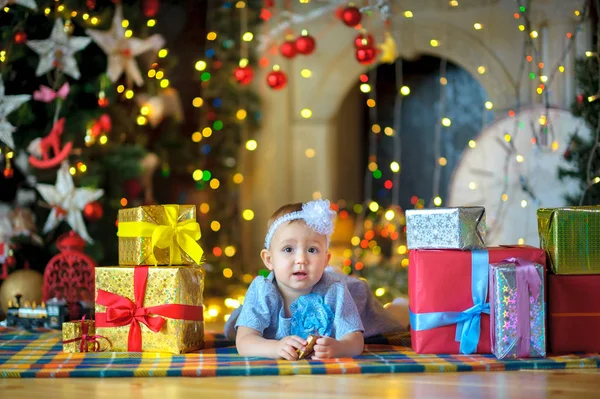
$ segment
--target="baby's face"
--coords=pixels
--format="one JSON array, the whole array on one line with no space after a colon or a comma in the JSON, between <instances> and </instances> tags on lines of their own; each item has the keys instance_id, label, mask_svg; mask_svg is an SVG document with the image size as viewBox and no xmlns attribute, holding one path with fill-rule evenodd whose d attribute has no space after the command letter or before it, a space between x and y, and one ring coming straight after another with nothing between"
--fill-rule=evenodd
<instances>
[{"instance_id":1,"label":"baby's face","mask_svg":"<svg viewBox=\"0 0 600 399\"><path fill-rule=\"evenodd\" d=\"M304 221L299 220L281 225L274 234L270 248L272 269L279 285L284 289L290 289L295 292L308 293L321 278L330 258L327 247L327 241L325 236L316 232L306 225Z\"/></svg>"}]
</instances>

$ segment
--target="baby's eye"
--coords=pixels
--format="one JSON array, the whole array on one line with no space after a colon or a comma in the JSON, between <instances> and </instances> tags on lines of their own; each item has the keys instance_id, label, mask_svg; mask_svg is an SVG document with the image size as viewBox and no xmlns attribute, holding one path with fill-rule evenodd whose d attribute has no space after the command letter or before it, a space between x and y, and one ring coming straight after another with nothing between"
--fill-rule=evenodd
<instances>
[{"instance_id":1,"label":"baby's eye","mask_svg":"<svg viewBox=\"0 0 600 399\"><path fill-rule=\"evenodd\" d=\"M293 252L293 248L289 246L283 248L283 252L289 253Z\"/></svg>"},{"instance_id":2,"label":"baby's eye","mask_svg":"<svg viewBox=\"0 0 600 399\"><path fill-rule=\"evenodd\" d=\"M311 253L317 253L318 251L319 250L315 247L310 247L312 248L309 248L308 252Z\"/></svg>"}]
</instances>

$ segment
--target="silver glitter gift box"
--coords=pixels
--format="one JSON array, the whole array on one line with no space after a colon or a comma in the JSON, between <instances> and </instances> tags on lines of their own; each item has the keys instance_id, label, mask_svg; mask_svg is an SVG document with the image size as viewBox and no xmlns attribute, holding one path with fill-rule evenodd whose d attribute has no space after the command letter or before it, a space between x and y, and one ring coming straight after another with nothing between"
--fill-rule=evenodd
<instances>
[{"instance_id":1,"label":"silver glitter gift box","mask_svg":"<svg viewBox=\"0 0 600 399\"><path fill-rule=\"evenodd\" d=\"M406 211L406 221L407 245L409 249L459 249L464 250L485 249L486 221L484 207L458 207L452 208L412 209Z\"/></svg>"},{"instance_id":2,"label":"silver glitter gift box","mask_svg":"<svg viewBox=\"0 0 600 399\"><path fill-rule=\"evenodd\" d=\"M544 265L520 259L508 259L503 262L490 265L490 273L489 286L492 353L499 359L533 357L545 357L546 353L545 309L544 296Z\"/></svg>"}]
</instances>

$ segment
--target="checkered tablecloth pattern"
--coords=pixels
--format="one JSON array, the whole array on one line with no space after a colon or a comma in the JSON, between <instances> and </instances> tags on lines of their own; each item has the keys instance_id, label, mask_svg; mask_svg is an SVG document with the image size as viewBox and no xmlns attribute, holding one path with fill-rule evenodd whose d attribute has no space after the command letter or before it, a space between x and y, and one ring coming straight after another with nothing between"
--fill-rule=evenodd
<instances>
[{"instance_id":1,"label":"checkered tablecloth pattern","mask_svg":"<svg viewBox=\"0 0 600 399\"><path fill-rule=\"evenodd\" d=\"M322 361L304 360L295 362L257 358L246 358L239 356L231 341L226 341L221 334L206 333L206 349L199 352L182 355L174 355L162 353L63 353L60 331L31 332L0 329L0 377L11 378L118 377L181 376L197 377L212 376L241 376L319 374L345 374L429 372L485 371L536 369L600 368L600 354L577 354L539 359L532 359L499 361L492 355L418 355L410 349L409 335L383 337L369 340L362 356Z\"/></svg>"}]
</instances>

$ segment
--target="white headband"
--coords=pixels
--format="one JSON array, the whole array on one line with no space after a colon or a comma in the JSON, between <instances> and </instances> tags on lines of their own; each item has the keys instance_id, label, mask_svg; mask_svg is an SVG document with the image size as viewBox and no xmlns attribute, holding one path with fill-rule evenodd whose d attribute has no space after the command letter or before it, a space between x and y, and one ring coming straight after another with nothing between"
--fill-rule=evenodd
<instances>
[{"instance_id":1,"label":"white headband","mask_svg":"<svg viewBox=\"0 0 600 399\"><path fill-rule=\"evenodd\" d=\"M278 228L284 223L294 220L303 219L308 226L316 232L327 237L327 245L328 247L330 237L333 232L333 221L336 213L330 209L330 201L319 199L302 204L302 210L290 213L282 216L275 220L270 227L265 239L265 249L269 249L272 238Z\"/></svg>"}]
</instances>

